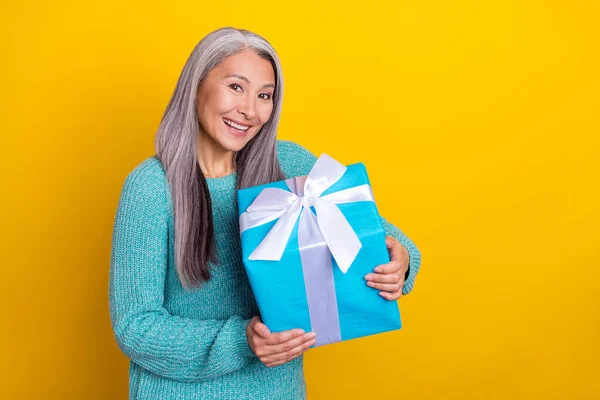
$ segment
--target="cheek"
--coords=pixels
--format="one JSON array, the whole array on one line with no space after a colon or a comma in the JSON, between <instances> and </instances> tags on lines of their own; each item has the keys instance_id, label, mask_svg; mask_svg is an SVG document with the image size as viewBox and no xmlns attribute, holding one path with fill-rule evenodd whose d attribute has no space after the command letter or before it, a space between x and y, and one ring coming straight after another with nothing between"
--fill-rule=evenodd
<instances>
[{"instance_id":1,"label":"cheek","mask_svg":"<svg viewBox=\"0 0 600 400\"><path fill-rule=\"evenodd\" d=\"M225 90L221 90L214 94L211 98L211 108L215 114L224 114L234 109L236 105L235 100L235 96L229 93Z\"/></svg>"},{"instance_id":2,"label":"cheek","mask_svg":"<svg viewBox=\"0 0 600 400\"><path fill-rule=\"evenodd\" d=\"M204 130L209 132L209 134L214 134L218 128L221 122L221 117L235 108L235 101L234 96L229 95L226 91L214 91L208 96L204 96L200 101L204 102L199 107L198 115L200 123L204 129Z\"/></svg>"},{"instance_id":3,"label":"cheek","mask_svg":"<svg viewBox=\"0 0 600 400\"><path fill-rule=\"evenodd\" d=\"M274 107L273 103L269 103L271 104L265 104L262 108L261 106L258 112L259 114L260 124L264 124L268 121L271 116Z\"/></svg>"}]
</instances>

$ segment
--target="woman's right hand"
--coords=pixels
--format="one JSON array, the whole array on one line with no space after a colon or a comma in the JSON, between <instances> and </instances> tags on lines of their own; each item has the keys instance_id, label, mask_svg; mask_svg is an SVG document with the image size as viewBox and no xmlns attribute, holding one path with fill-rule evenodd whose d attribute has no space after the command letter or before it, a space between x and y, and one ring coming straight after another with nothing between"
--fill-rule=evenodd
<instances>
[{"instance_id":1,"label":"woman's right hand","mask_svg":"<svg viewBox=\"0 0 600 400\"><path fill-rule=\"evenodd\" d=\"M257 356L267 367L271 367L283 364L303 354L308 348L316 343L314 332L305 333L300 329L295 329L273 333L264 325L259 316L254 316L246 328L247 339L251 349Z\"/></svg>"}]
</instances>

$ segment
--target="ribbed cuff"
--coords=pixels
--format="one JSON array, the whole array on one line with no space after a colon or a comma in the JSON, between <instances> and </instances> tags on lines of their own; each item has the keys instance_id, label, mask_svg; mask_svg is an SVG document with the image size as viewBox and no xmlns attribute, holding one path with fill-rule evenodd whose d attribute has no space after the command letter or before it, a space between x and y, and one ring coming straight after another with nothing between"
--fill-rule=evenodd
<instances>
[{"instance_id":1,"label":"ribbed cuff","mask_svg":"<svg viewBox=\"0 0 600 400\"><path fill-rule=\"evenodd\" d=\"M240 320L240 323L238 325L240 331L234 336L237 340L236 346L240 351L240 355L247 357L256 357L256 356L250 347L247 336L246 329L247 326L252 319L247 319L245 320Z\"/></svg>"},{"instance_id":2,"label":"ribbed cuff","mask_svg":"<svg viewBox=\"0 0 600 400\"><path fill-rule=\"evenodd\" d=\"M414 285L415 278L420 267L421 259L420 251L416 250L412 252L409 249L409 267L407 272L407 276L408 276L405 280L402 290L402 295L408 294L412 289Z\"/></svg>"},{"instance_id":3,"label":"ribbed cuff","mask_svg":"<svg viewBox=\"0 0 600 400\"><path fill-rule=\"evenodd\" d=\"M404 281L405 283L407 279L408 280L409 275L411 268L410 269L411 259L410 252L408 252L408 248L407 251L409 254L409 261L407 270L405 274Z\"/></svg>"}]
</instances>

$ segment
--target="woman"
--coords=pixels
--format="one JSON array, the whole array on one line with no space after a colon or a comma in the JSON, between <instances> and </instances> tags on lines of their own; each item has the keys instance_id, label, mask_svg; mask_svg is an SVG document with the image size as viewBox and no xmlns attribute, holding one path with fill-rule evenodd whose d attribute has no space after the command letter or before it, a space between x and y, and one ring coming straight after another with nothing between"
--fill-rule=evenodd
<instances>
[{"instance_id":1,"label":"woman","mask_svg":"<svg viewBox=\"0 0 600 400\"><path fill-rule=\"evenodd\" d=\"M198 43L186 63L160 125L156 138L156 155L141 162L125 179L114 226L109 287L111 320L119 348L130 358L129 397L135 399L288 399L306 397L302 355L315 341L314 334L295 330L273 333L260 321L258 308L242 263L236 197L237 189L308 174L317 159L313 154L293 142L276 140L276 135L282 103L283 85L280 62L274 50L266 40L246 30L223 28L210 33ZM420 262L419 249L398 229L382 218L392 261L364 279L391 302L411 290Z\"/></svg>"}]
</instances>

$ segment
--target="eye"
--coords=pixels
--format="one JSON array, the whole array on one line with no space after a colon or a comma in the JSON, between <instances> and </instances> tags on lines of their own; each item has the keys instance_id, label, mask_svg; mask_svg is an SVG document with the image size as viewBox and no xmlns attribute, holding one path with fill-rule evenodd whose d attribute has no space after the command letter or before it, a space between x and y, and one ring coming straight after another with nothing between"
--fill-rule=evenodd
<instances>
[{"instance_id":1,"label":"eye","mask_svg":"<svg viewBox=\"0 0 600 400\"><path fill-rule=\"evenodd\" d=\"M258 96L264 96L262 95L267 96L262 98L266 100L267 100L271 99L271 95L267 93L263 93Z\"/></svg>"},{"instance_id":2,"label":"eye","mask_svg":"<svg viewBox=\"0 0 600 400\"><path fill-rule=\"evenodd\" d=\"M237 91L236 87L241 89L241 88L238 84L234 83L232 84L230 84L229 87Z\"/></svg>"}]
</instances>

